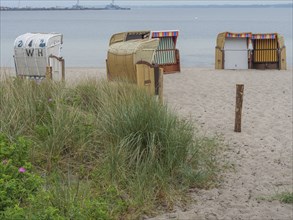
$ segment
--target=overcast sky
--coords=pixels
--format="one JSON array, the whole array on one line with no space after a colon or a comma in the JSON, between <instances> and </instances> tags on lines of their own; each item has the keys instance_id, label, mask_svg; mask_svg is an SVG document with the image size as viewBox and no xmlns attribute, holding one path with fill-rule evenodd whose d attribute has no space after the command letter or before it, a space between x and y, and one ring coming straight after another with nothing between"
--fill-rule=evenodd
<instances>
[{"instance_id":1,"label":"overcast sky","mask_svg":"<svg viewBox=\"0 0 293 220\"><path fill-rule=\"evenodd\" d=\"M122 5L131 5L135 6L146 5L179 5L177 4L186 5L195 5L218 4L239 4L243 5L252 4L272 4L289 3L293 2L289 0L285 1L268 0L264 1L250 0L242 1L244 0L232 0L228 1L214 0L205 1L195 0L165 0L126 0L128 1L122 0L115 0L115 4ZM77 0L33 0L29 1L23 0L0 0L0 5L3 6L15 7L20 6L20 7L31 6L40 6L44 7L57 6L71 6L77 3ZM112 2L109 0L107 1L103 0L79 0L79 5L90 6L95 6L106 5Z\"/></svg>"}]
</instances>

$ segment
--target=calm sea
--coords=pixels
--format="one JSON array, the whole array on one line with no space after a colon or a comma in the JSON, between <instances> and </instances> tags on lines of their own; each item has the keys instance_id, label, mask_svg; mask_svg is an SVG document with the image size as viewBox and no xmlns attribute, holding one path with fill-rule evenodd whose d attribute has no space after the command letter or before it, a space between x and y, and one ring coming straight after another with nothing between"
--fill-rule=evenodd
<instances>
[{"instance_id":1,"label":"calm sea","mask_svg":"<svg viewBox=\"0 0 293 220\"><path fill-rule=\"evenodd\" d=\"M287 60L289 67L292 67L292 8L204 8L158 8L154 9L148 8L142 9L134 9L127 11L36 11L32 12L26 11L17 11L1 12L1 61L0 66L5 67L13 66L13 46L15 38L20 35L29 32L58 32L63 34L64 38L64 42L61 55L65 58L66 66L75 67L104 67L109 40L112 34L132 30L172 30L176 29L180 30L177 47L180 51L181 63L182 67L213 67L214 63L214 51L217 34L224 31L237 32L251 32L255 33L278 32L284 36L287 49Z\"/></svg>"}]
</instances>

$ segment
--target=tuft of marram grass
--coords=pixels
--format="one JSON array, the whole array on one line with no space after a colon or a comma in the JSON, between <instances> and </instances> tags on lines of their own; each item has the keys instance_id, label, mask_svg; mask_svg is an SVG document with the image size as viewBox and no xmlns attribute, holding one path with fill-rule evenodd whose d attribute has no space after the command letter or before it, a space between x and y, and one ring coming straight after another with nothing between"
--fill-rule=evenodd
<instances>
[{"instance_id":1,"label":"tuft of marram grass","mask_svg":"<svg viewBox=\"0 0 293 220\"><path fill-rule=\"evenodd\" d=\"M282 193L281 193L275 196L275 198L279 200L280 202L284 203L293 204L293 192L284 192Z\"/></svg>"},{"instance_id":2,"label":"tuft of marram grass","mask_svg":"<svg viewBox=\"0 0 293 220\"><path fill-rule=\"evenodd\" d=\"M47 81L38 85L30 81L15 79L0 82L0 131L12 138L19 136L27 136L35 143L31 153L31 160L42 172L49 176L56 171L65 173L71 170L73 177L92 182L91 186L100 192L111 186L124 195L129 206L128 213L133 217L145 212L149 212L162 203L171 206L182 190L192 187L209 187L217 179L218 165L216 155L218 148L218 140L209 138L198 138L192 120L180 118L164 104L160 104L155 98L149 96L142 90L133 85L123 82L90 81L68 88L64 84Z\"/></svg>"}]
</instances>

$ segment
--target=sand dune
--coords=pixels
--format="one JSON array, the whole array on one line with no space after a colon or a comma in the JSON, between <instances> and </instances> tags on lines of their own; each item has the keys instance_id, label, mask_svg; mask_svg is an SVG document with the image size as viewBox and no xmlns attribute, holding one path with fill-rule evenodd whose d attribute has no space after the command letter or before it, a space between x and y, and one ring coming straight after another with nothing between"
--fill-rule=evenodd
<instances>
[{"instance_id":1,"label":"sand dune","mask_svg":"<svg viewBox=\"0 0 293 220\"><path fill-rule=\"evenodd\" d=\"M292 191L293 186L292 149L292 70L285 71L271 70L243 70L239 71L227 70L199 69L191 68L182 70L183 73L164 75L164 100L184 117L191 117L196 120L197 126L201 128L202 132L208 135L222 135L228 147L225 158L234 168L226 171L223 175L223 180L218 188L207 190L201 190L191 193L194 202L186 211L179 208L172 213L167 213L153 219L221 219L225 220L232 219L254 219L261 220L265 219L288 220L293 218L293 206L275 201L264 200L261 198L269 198L284 191ZM242 133L234 133L235 102L236 84L244 84L244 93L242 127ZM68 81L82 74L82 78L93 77L106 77L105 70L85 69L68 69Z\"/></svg>"},{"instance_id":2,"label":"sand dune","mask_svg":"<svg viewBox=\"0 0 293 220\"><path fill-rule=\"evenodd\" d=\"M204 133L208 135L221 134L228 147L225 158L234 169L230 169L223 173L223 180L218 187L210 190L198 190L190 193L195 202L186 209L178 208L171 213L166 213L152 219L221 219L225 220L234 219L255 219L259 220L268 219L285 220L293 219L293 205L283 204L278 201L271 201L261 198L269 198L281 192L293 190L292 145L292 70L283 71L273 70L244 70L238 71L189 68L191 69L183 69L181 73L164 75L164 100L184 117L192 117ZM88 78L106 78L105 69L85 68L67 68L66 75L66 81L73 83ZM234 133L235 100L236 84L244 84L244 93L242 127L242 133Z\"/></svg>"}]
</instances>

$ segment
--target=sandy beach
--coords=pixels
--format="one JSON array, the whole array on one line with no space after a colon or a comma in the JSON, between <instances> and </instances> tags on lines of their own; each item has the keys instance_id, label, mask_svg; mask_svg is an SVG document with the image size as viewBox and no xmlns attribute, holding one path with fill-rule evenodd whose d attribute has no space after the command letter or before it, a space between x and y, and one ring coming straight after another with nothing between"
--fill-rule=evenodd
<instances>
[{"instance_id":1,"label":"sandy beach","mask_svg":"<svg viewBox=\"0 0 293 220\"><path fill-rule=\"evenodd\" d=\"M186 211L180 210L154 218L155 219L253 219L260 220L265 219L288 220L293 218L293 206L274 201L263 200L260 198L269 198L284 191L292 191L293 187L292 150L292 70L283 71L271 70L243 70L239 71L227 70L197 69L184 69L181 74L166 75L164 79L164 90L165 100L178 110L182 116L191 116L207 135L221 134L228 147L225 158L233 167L233 170L227 170L223 175L223 180L218 188L207 190L201 190L191 193L195 203ZM242 127L242 133L234 133L235 104L236 84L244 84L244 91Z\"/></svg>"},{"instance_id":2,"label":"sandy beach","mask_svg":"<svg viewBox=\"0 0 293 220\"><path fill-rule=\"evenodd\" d=\"M292 120L292 69L284 71L272 70L222 70L191 68L184 68L180 73L164 75L164 101L184 117L191 117L204 134L211 136L220 135L227 146L224 159L228 162L230 168L222 174L222 180L217 188L206 190L194 190L190 192L193 202L186 208L176 208L173 212L163 214L151 219L208 219L212 220L221 219L225 220L234 219L244 220L249 219L261 220L265 219L286 220L293 219L293 206L269 199L281 192L293 192L293 179ZM72 83L89 78L106 78L105 69L87 68L66 68L66 81ZM244 84L244 95L242 121L242 133L234 133L235 103L236 84ZM13 70L4 68L0 71L13 74Z\"/></svg>"}]
</instances>

